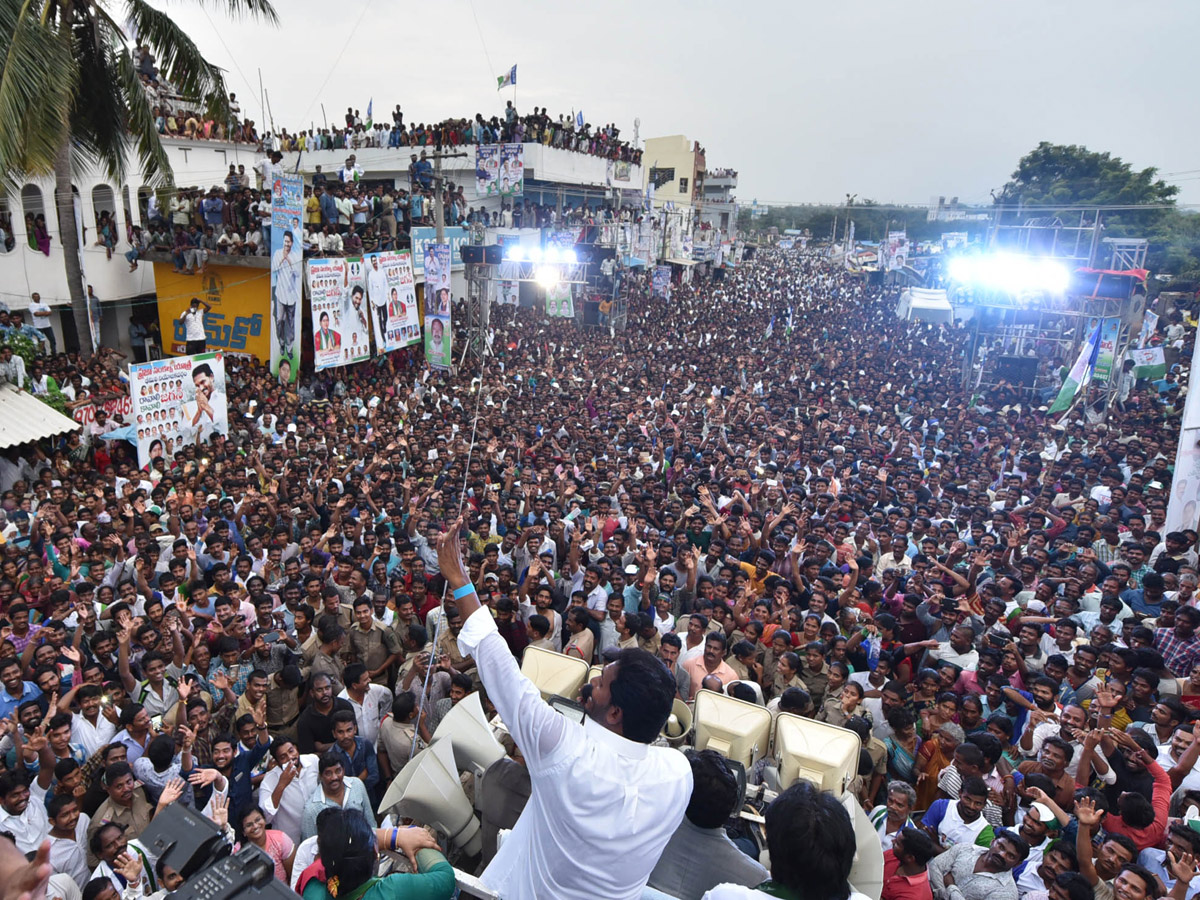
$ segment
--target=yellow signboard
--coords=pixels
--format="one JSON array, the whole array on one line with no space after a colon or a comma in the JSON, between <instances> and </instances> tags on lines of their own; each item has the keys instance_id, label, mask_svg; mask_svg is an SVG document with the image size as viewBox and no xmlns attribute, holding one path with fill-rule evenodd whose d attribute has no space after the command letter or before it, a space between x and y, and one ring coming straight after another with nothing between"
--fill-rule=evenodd
<instances>
[{"instance_id":1,"label":"yellow signboard","mask_svg":"<svg viewBox=\"0 0 1200 900\"><path fill-rule=\"evenodd\" d=\"M187 275L175 273L170 264L155 263L154 267L160 325L165 355L186 355L186 339L181 318L193 297L197 297L213 308L204 316L208 351L220 350L232 355L254 356L262 361L270 360L270 270L237 266L210 265L206 272Z\"/></svg>"}]
</instances>

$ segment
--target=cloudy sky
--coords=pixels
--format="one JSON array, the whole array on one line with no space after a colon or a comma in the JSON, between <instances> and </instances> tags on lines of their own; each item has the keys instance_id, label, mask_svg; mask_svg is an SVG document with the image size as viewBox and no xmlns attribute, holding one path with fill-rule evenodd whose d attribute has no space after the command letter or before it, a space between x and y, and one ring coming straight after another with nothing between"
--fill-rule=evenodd
<instances>
[{"instance_id":1,"label":"cloudy sky","mask_svg":"<svg viewBox=\"0 0 1200 900\"><path fill-rule=\"evenodd\" d=\"M513 90L495 91L495 76L518 64L517 107L546 106L551 114L581 108L591 124L614 122L629 136L638 117L641 138L682 133L705 146L709 166L739 169L739 200L772 202L837 200L849 192L884 202L924 204L939 194L982 203L1006 180L1020 156L1041 140L1081 144L1121 156L1136 167L1155 166L1182 188L1181 202L1200 205L1200 128L1190 96L1198 79L1195 35L1200 32L1198 0L1005 0L831 3L758 0L736 3L707 0L626 0L573 4L545 0L405 2L383 0L274 0L284 22L278 29L224 18L220 3L182 4L162 1L211 59L224 67L245 112L260 122L258 82L260 68L277 128L321 126L323 106L331 122L373 98L376 118L400 103L409 121L500 111Z\"/></svg>"}]
</instances>

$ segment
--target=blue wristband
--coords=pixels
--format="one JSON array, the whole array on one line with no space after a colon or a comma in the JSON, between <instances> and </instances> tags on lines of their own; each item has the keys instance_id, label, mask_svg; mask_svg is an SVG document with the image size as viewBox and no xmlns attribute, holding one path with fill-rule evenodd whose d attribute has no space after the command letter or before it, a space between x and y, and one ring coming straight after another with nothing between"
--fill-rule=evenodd
<instances>
[{"instance_id":1,"label":"blue wristband","mask_svg":"<svg viewBox=\"0 0 1200 900\"><path fill-rule=\"evenodd\" d=\"M459 600L466 596L475 593L475 589L473 584L468 584L453 590L453 596L455 600Z\"/></svg>"}]
</instances>

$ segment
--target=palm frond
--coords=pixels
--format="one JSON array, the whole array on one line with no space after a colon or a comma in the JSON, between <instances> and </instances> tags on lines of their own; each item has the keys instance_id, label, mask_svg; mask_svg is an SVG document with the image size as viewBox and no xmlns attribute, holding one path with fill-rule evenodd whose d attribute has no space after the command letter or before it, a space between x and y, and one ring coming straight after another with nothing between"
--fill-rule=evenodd
<instances>
[{"instance_id":1,"label":"palm frond","mask_svg":"<svg viewBox=\"0 0 1200 900\"><path fill-rule=\"evenodd\" d=\"M169 159L162 145L150 107L139 78L136 66L130 54L125 50L117 56L117 68L118 78L123 87L128 108L127 125L130 137L137 149L142 172L151 184L170 184L174 178Z\"/></svg>"},{"instance_id":2,"label":"palm frond","mask_svg":"<svg viewBox=\"0 0 1200 900\"><path fill-rule=\"evenodd\" d=\"M249 17L258 18L269 24L278 25L279 19L271 0L225 0L222 4L213 0L214 5L224 6L227 15L234 19Z\"/></svg>"},{"instance_id":3,"label":"palm frond","mask_svg":"<svg viewBox=\"0 0 1200 900\"><path fill-rule=\"evenodd\" d=\"M213 92L223 89L224 83L220 68L209 62L203 55L193 40L167 14L155 9L143 0L126 0L125 7L129 20L136 31L138 39L153 51L159 68L164 76L183 96L200 101Z\"/></svg>"},{"instance_id":4,"label":"palm frond","mask_svg":"<svg viewBox=\"0 0 1200 900\"><path fill-rule=\"evenodd\" d=\"M77 72L69 44L59 36L54 28L42 25L39 19L41 6L24 0L0 0L0 172L11 182L28 175L45 175L53 172L55 153L66 127L77 79Z\"/></svg>"}]
</instances>

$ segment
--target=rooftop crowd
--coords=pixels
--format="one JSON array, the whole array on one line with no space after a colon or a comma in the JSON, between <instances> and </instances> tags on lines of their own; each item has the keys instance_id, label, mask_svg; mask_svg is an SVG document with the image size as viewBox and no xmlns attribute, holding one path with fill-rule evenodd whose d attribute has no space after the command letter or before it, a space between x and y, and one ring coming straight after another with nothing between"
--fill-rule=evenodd
<instances>
[{"instance_id":1,"label":"rooftop crowd","mask_svg":"<svg viewBox=\"0 0 1200 900\"><path fill-rule=\"evenodd\" d=\"M175 189L164 206L153 193L146 197L143 219L148 225L130 227L122 242L116 217L110 211L99 211L96 222L95 245L105 247L111 260L114 251L122 252L132 272L148 252L170 253L176 270L191 274L222 257L267 257L271 250L271 197L270 190L255 186L255 176L244 165L231 164L221 185ZM415 227L434 227L436 195L433 169L425 151L411 153L408 190L387 183L392 179L369 181L354 153L333 173L323 172L320 164L305 178L302 246L307 257L358 256L365 253L411 248L410 231ZM463 185L448 181L440 190L446 226L539 228L640 221L641 210L626 205L618 209L595 202L562 208L521 198L506 200L491 210L468 204ZM269 184L273 175L283 173L279 150L265 155L255 167L258 185ZM34 242L34 227L30 225L30 244Z\"/></svg>"},{"instance_id":2,"label":"rooftop crowd","mask_svg":"<svg viewBox=\"0 0 1200 900\"><path fill-rule=\"evenodd\" d=\"M965 330L896 320L890 291L868 286L816 257L766 251L717 280L674 285L670 300L651 296L646 275L628 274L629 329L614 335L520 311L497 331L483 371L441 377L408 350L280 386L261 363L227 361L231 432L139 470L128 444L102 441L107 416L58 443L8 452L0 461L0 717L0 828L27 854L49 840L49 863L89 900L133 900L180 884L136 839L165 805L187 803L274 859L277 875L314 900L366 884L374 858L345 862L356 837L409 854L418 873L379 881L396 897L450 897L449 866L423 830L374 829L385 787L455 705L478 690L489 717L498 715L510 688L487 682L480 633L496 631L509 666L532 646L629 669L657 657L646 678L686 701L703 688L856 731L863 747L855 792L884 846L886 900L1146 900L1188 900L1200 841L1200 655L1196 531L1164 531L1186 370L1169 374L1166 387L1137 381L1103 423L1049 416L1007 385L975 394L960 386ZM770 870L749 856L745 832L724 830L737 798L732 773L713 752L691 756L691 797L619 869L637 897L643 882L674 897L845 897L853 843L845 810L801 786L786 790L765 813ZM106 353L85 362L70 354L36 360L31 380L69 386L73 402L118 386L119 357ZM552 781L540 741L507 721L509 755ZM584 692L619 706L628 738L645 718L604 676ZM749 775L768 784L778 761L768 756ZM621 778L656 799L635 764ZM1161 309L1160 329L1181 327L1183 313ZM1195 329L1186 329L1180 358L1189 360Z\"/></svg>"}]
</instances>

